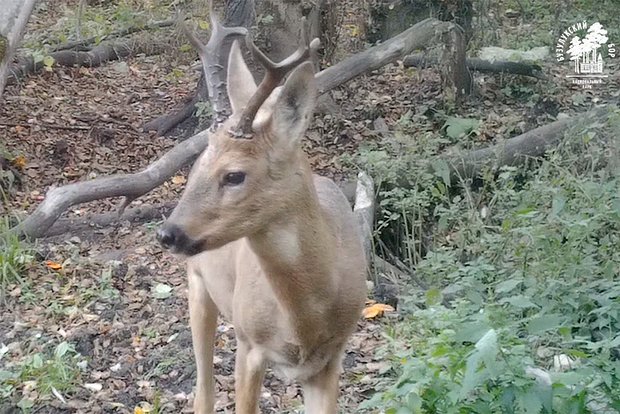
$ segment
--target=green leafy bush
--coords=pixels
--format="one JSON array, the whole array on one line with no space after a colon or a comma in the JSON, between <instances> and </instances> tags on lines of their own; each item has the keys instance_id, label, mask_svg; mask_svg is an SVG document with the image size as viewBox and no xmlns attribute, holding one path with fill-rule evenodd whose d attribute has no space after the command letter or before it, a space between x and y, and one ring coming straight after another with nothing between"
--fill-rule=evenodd
<instances>
[{"instance_id":1,"label":"green leafy bush","mask_svg":"<svg viewBox=\"0 0 620 414\"><path fill-rule=\"evenodd\" d=\"M378 243L403 261L430 288L423 292L412 287L402 300L404 319L389 330L389 345L380 352L393 363L389 376L380 379L378 393L360 408L389 413L609 413L620 411L620 172L617 161L617 132L587 129L584 133L573 133L567 144L528 169L508 167L486 175L483 181L472 184L451 182L445 166L428 167L442 143L418 143L364 150L358 162L378 179L380 203Z\"/></svg>"}]
</instances>

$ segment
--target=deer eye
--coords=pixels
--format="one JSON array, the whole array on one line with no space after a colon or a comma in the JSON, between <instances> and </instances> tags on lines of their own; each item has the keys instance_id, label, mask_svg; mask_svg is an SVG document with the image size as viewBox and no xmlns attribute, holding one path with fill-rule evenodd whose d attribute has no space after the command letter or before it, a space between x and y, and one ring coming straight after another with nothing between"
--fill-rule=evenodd
<instances>
[{"instance_id":1,"label":"deer eye","mask_svg":"<svg viewBox=\"0 0 620 414\"><path fill-rule=\"evenodd\" d=\"M233 186L241 184L244 182L246 175L244 172L230 172L225 175L223 184Z\"/></svg>"}]
</instances>

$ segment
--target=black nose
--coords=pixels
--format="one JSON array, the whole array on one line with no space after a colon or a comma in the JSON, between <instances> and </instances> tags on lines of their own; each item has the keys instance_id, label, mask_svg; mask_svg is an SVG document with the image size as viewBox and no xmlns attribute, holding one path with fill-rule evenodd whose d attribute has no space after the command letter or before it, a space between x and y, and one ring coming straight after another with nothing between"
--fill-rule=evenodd
<instances>
[{"instance_id":1,"label":"black nose","mask_svg":"<svg viewBox=\"0 0 620 414\"><path fill-rule=\"evenodd\" d=\"M165 224L158 229L156 235L157 239L164 248L167 249L179 248L180 241L185 239L185 236L183 232L178 226L174 225Z\"/></svg>"}]
</instances>

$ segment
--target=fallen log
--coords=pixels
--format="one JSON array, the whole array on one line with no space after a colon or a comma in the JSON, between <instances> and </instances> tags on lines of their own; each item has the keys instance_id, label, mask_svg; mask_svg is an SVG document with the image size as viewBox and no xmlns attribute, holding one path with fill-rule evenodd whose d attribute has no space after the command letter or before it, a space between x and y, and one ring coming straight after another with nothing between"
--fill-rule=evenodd
<instances>
[{"instance_id":1,"label":"fallen log","mask_svg":"<svg viewBox=\"0 0 620 414\"><path fill-rule=\"evenodd\" d=\"M98 45L87 51L79 51L65 50L54 52L49 55L54 59L54 65L69 67L97 67L109 61L121 59L143 53L151 55L160 53L166 49L163 45L136 39L119 42L106 42ZM23 59L11 66L7 83L12 84L28 75L32 74L42 69L45 64L41 61L37 61L31 56Z\"/></svg>"},{"instance_id":2,"label":"fallen log","mask_svg":"<svg viewBox=\"0 0 620 414\"><path fill-rule=\"evenodd\" d=\"M91 231L119 223L125 222L134 223L142 223L160 219L170 214L176 205L176 203L169 203L150 205L142 205L128 209L120 216L116 211L112 211L104 213L88 215L84 217L76 217L57 220L51 228L46 232L45 237L52 237L71 232L73 233Z\"/></svg>"},{"instance_id":3,"label":"fallen log","mask_svg":"<svg viewBox=\"0 0 620 414\"><path fill-rule=\"evenodd\" d=\"M209 132L206 130L178 144L158 160L139 173L110 176L49 189L45 198L32 214L11 230L23 237L34 239L44 236L48 229L53 225L63 212L73 205L110 197L126 197L118 210L122 211L133 200L160 185L181 168L193 161L208 145ZM316 75L321 94L326 92L357 76L380 67L413 52L417 48L428 46L436 36L455 26L435 19L426 19L395 38L351 57L321 72Z\"/></svg>"},{"instance_id":4,"label":"fallen log","mask_svg":"<svg viewBox=\"0 0 620 414\"><path fill-rule=\"evenodd\" d=\"M512 138L501 140L495 144L487 147L467 152L453 151L441 156L448 162L452 182L461 178L472 178L480 176L486 167L513 166L524 164L528 159L542 156L550 149L558 146L568 131L581 125L587 126L597 122L604 122L619 108L614 105L606 105L572 117L568 117L534 129Z\"/></svg>"},{"instance_id":5,"label":"fallen log","mask_svg":"<svg viewBox=\"0 0 620 414\"><path fill-rule=\"evenodd\" d=\"M60 187L53 187L49 189L44 199L34 212L12 230L23 237L34 239L44 236L48 229L53 225L63 212L73 205L104 198L117 197L125 197L125 201L121 207L121 212L128 203L138 197L147 193L164 182L178 170L192 161L208 146L209 131L203 131L171 149L159 159L140 172L129 174L122 174L99 178L93 180L74 183Z\"/></svg>"},{"instance_id":6,"label":"fallen log","mask_svg":"<svg viewBox=\"0 0 620 414\"><path fill-rule=\"evenodd\" d=\"M540 66L532 63L505 61L490 61L478 58L466 58L466 64L468 69L475 71L491 73L507 73L537 78L538 79L544 79L545 77ZM412 67L425 68L439 65L439 59L432 57L419 54L415 54L404 57L403 66L408 67Z\"/></svg>"}]
</instances>

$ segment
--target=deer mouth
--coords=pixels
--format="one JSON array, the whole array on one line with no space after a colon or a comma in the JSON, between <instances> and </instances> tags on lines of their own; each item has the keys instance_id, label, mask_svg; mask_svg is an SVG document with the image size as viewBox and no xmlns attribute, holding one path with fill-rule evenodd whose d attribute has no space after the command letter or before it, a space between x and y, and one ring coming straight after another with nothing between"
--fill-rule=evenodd
<instances>
[{"instance_id":1,"label":"deer mouth","mask_svg":"<svg viewBox=\"0 0 620 414\"><path fill-rule=\"evenodd\" d=\"M190 240L188 243L181 246L176 246L170 249L172 253L181 255L186 257L190 257L201 253L207 250L207 245L206 240Z\"/></svg>"},{"instance_id":2,"label":"deer mouth","mask_svg":"<svg viewBox=\"0 0 620 414\"><path fill-rule=\"evenodd\" d=\"M164 249L170 250L173 254L177 254L188 257L201 253L207 249L207 243L206 239L194 239L190 237L177 225L165 223L157 232L157 239Z\"/></svg>"}]
</instances>

